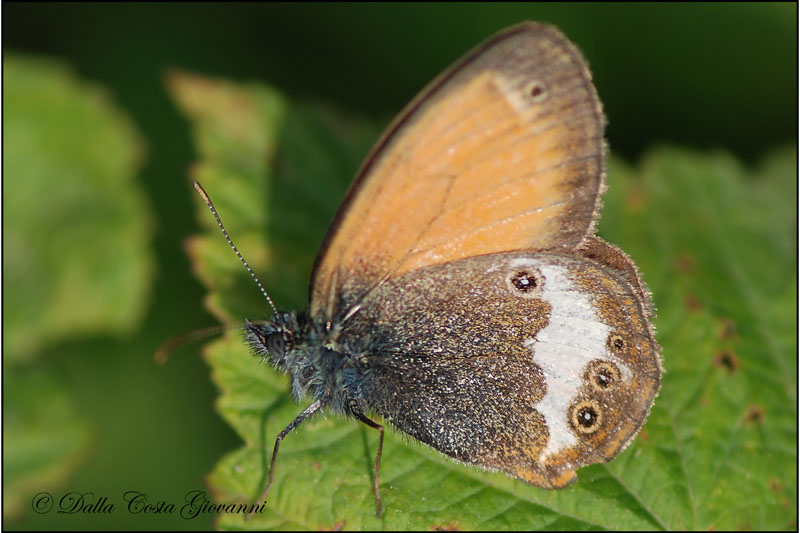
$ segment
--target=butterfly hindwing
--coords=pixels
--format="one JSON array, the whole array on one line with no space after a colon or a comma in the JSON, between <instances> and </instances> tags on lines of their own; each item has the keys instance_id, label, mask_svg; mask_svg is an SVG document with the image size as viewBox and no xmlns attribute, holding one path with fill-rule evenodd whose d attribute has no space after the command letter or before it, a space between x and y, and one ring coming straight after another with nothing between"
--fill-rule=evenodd
<instances>
[{"instance_id":1,"label":"butterfly hindwing","mask_svg":"<svg viewBox=\"0 0 800 533\"><path fill-rule=\"evenodd\" d=\"M364 354L354 368L362 380L354 387L365 404L401 430L460 461L490 469L499 469L543 487L559 488L573 480L575 468L614 457L630 440L644 422L660 382L658 350L636 290L619 270L573 253L514 252L481 256L420 269L386 281L368 299L381 305L365 305L349 322L338 341L351 352Z\"/></svg>"}]
</instances>

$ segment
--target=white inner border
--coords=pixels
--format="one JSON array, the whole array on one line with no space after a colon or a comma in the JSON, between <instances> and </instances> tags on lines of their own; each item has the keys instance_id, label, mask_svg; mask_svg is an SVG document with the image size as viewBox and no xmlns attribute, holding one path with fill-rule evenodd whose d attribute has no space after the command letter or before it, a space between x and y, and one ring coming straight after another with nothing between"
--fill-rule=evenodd
<instances>
[{"instance_id":1,"label":"white inner border","mask_svg":"<svg viewBox=\"0 0 800 533\"><path fill-rule=\"evenodd\" d=\"M568 408L583 383L583 369L593 359L603 359L614 362L620 370L622 379L628 382L632 376L631 370L607 350L606 342L611 330L609 326L601 322L588 295L577 287L569 278L568 267L531 258L517 258L510 261L509 265L512 269L522 267L537 267L544 278L541 298L550 304L551 308L548 325L538 332L536 336L525 341L525 345L532 350L534 363L542 369L547 389L544 398L534 407L544 416L549 432L548 443L541 453L538 461L543 462L550 456L577 444L578 440L568 422Z\"/></svg>"}]
</instances>

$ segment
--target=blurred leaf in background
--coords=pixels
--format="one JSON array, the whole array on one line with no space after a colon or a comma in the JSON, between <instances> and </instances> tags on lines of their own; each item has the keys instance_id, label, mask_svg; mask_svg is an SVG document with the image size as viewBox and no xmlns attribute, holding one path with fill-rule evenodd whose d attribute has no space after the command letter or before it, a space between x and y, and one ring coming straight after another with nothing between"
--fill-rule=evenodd
<instances>
[{"instance_id":1,"label":"blurred leaf in background","mask_svg":"<svg viewBox=\"0 0 800 533\"><path fill-rule=\"evenodd\" d=\"M142 191L134 180L142 160L143 142L127 117L110 102L106 94L95 86L78 80L61 62L5 54L3 69L4 187L3 271L4 289L3 383L5 388L4 423L4 513L16 514L27 490L62 483L90 442L89 422L77 412L63 378L38 357L43 348L65 340L100 334L129 334L139 325L147 304L155 261L149 249L152 224L151 214Z\"/></svg>"},{"instance_id":2,"label":"blurred leaf in background","mask_svg":"<svg viewBox=\"0 0 800 533\"><path fill-rule=\"evenodd\" d=\"M100 332L129 333L139 322L148 302L146 289L153 278L153 258L148 249L152 225L150 209L134 179L143 159L143 142L127 117L112 105L104 91L76 79L63 64L53 61L5 55L4 60L4 130L5 219L3 268L5 296L13 312L4 317L6 359L21 360L55 340Z\"/></svg>"},{"instance_id":3,"label":"blurred leaf in background","mask_svg":"<svg viewBox=\"0 0 800 533\"><path fill-rule=\"evenodd\" d=\"M556 24L586 54L609 118L608 135L614 152L632 159L658 140L705 148L723 146L753 162L774 145L796 137L797 4L785 2L589 3L536 2L347 4L333 3L195 3L191 9L180 3L52 3L9 3L3 10L14 23L4 28L4 42L71 58L82 72L110 84L123 102L130 105L149 136L158 137L158 144L173 148L178 136L159 82L164 68L177 67L239 79L265 80L296 99L322 101L387 121L424 85L459 55L499 29L528 19Z\"/></svg>"},{"instance_id":4,"label":"blurred leaf in background","mask_svg":"<svg viewBox=\"0 0 800 533\"><path fill-rule=\"evenodd\" d=\"M729 155L665 148L652 149L634 169L613 159L599 234L631 253L649 281L660 313L657 322L666 373L653 413L636 442L613 462L581 469L578 484L560 491L545 491L505 477L461 466L397 433L387 434L381 477L385 509L383 521L375 519L370 466L378 439L354 421L317 418L289 436L283 444L275 482L264 513L248 522L223 514L218 525L225 528L280 529L306 528L469 529L760 529L791 528L796 512L796 228L796 149L775 151L751 171ZM269 87L177 74L169 79L173 96L191 121L201 160L193 174L205 184L239 248L266 277L279 306L304 304L310 264L338 195L326 195L326 187L345 187L352 158L362 151L367 132L378 133L379 128L293 103ZM252 503L264 486L274 436L304 408L290 399L287 380L249 354L237 334L210 345L207 354L222 394L218 408L247 444L223 458L209 480L219 502ZM199 201L209 231L191 243L194 264L211 290L211 310L223 320L246 316L259 319L267 310L246 272L238 262ZM303 217L305 232L292 222ZM302 251L299 257L287 243Z\"/></svg>"}]
</instances>

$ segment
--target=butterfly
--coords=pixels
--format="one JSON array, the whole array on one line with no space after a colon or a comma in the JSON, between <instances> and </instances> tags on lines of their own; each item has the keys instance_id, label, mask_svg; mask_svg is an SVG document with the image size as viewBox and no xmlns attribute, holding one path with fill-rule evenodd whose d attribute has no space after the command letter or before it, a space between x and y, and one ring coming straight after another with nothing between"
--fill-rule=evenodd
<instances>
[{"instance_id":1,"label":"butterfly","mask_svg":"<svg viewBox=\"0 0 800 533\"><path fill-rule=\"evenodd\" d=\"M281 441L300 424L322 409L352 417L380 432L373 479L378 517L382 512L379 477L384 431L375 414L407 435L460 462L488 470L500 471L542 488L558 489L575 481L578 467L612 459L631 442L645 421L659 389L662 370L660 348L653 333L651 297L633 262L623 251L594 235L605 185L605 118L586 62L574 45L554 26L529 21L501 31L465 55L433 81L390 124L355 177L325 237L312 272L308 310L279 313L261 288L275 314L265 321L245 323L245 340L254 353L290 376L292 392L298 401L310 397L311 403L275 439L266 492L272 484ZM231 245L250 270L226 232L207 194L195 183Z\"/></svg>"}]
</instances>

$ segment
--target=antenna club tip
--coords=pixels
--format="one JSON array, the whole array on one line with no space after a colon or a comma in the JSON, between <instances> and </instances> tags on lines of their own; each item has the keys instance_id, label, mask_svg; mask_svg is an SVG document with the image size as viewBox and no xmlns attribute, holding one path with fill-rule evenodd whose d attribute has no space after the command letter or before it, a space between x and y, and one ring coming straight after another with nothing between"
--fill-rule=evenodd
<instances>
[{"instance_id":1,"label":"antenna club tip","mask_svg":"<svg viewBox=\"0 0 800 533\"><path fill-rule=\"evenodd\" d=\"M211 202L207 194L198 181L194 180L193 180L192 184L198 193L203 198L206 203L207 203Z\"/></svg>"}]
</instances>

